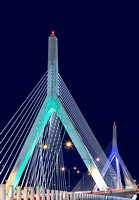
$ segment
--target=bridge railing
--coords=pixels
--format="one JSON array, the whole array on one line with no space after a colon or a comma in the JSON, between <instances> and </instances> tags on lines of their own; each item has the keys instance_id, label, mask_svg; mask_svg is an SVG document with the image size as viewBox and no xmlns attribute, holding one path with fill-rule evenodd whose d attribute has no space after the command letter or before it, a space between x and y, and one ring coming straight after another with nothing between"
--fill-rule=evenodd
<instances>
[{"instance_id":1,"label":"bridge railing","mask_svg":"<svg viewBox=\"0 0 139 200\"><path fill-rule=\"evenodd\" d=\"M128 200L127 198L115 197L109 196L95 195L87 193L79 192L71 192L69 193L66 191L51 190L37 187L35 190L33 187L24 187L24 190L21 190L21 188L19 185L14 193L13 188L13 186L10 186L8 195L6 195L5 185L1 183L0 188L0 200L29 200L27 199L34 200Z\"/></svg>"}]
</instances>

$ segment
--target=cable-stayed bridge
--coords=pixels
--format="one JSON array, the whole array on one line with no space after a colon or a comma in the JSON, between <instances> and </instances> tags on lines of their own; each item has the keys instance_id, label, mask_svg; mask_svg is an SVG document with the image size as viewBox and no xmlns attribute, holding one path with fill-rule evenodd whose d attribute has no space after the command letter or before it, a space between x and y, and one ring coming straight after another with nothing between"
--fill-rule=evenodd
<instances>
[{"instance_id":1,"label":"cable-stayed bridge","mask_svg":"<svg viewBox=\"0 0 139 200\"><path fill-rule=\"evenodd\" d=\"M63 150L63 144L66 133L74 145L88 172L90 173L93 183L91 188L81 189L84 191L98 191L103 192L109 190L116 190L123 189L125 186L135 191L138 189L136 185L120 157L117 149L116 136L115 132L113 150L109 159L108 159L82 114L59 73L58 66L58 46L57 39L53 31L48 40L48 69L47 71L27 98L20 107L1 133L1 147L0 151L1 157L0 164L1 184L6 184L6 193L9 193L9 189L12 185L15 191L18 185L22 188L27 187L39 187L54 190L61 190L66 191L68 190L66 176L66 170L61 170L64 165ZM123 185L120 173L120 169L119 162L123 168L123 173L125 180L125 185ZM116 169L113 167L112 162L115 156L116 162ZM67 179L71 179L70 174ZM83 176L84 182L85 180L85 176Z\"/></svg>"}]
</instances>

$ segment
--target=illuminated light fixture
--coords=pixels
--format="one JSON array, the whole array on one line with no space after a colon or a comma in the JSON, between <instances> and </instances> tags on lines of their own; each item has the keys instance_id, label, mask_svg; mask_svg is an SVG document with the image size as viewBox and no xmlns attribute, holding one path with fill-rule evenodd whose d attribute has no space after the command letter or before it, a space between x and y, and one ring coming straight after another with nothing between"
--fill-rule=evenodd
<instances>
[{"instance_id":1,"label":"illuminated light fixture","mask_svg":"<svg viewBox=\"0 0 139 200\"><path fill-rule=\"evenodd\" d=\"M54 31L51 32L54 36L55 32Z\"/></svg>"},{"instance_id":2,"label":"illuminated light fixture","mask_svg":"<svg viewBox=\"0 0 139 200\"><path fill-rule=\"evenodd\" d=\"M71 142L67 142L67 147L70 147L72 145Z\"/></svg>"},{"instance_id":3,"label":"illuminated light fixture","mask_svg":"<svg viewBox=\"0 0 139 200\"><path fill-rule=\"evenodd\" d=\"M77 174L81 173L79 172L81 171L77 170Z\"/></svg>"},{"instance_id":4,"label":"illuminated light fixture","mask_svg":"<svg viewBox=\"0 0 139 200\"><path fill-rule=\"evenodd\" d=\"M100 158L96 158L96 161L99 162L100 160Z\"/></svg>"},{"instance_id":5,"label":"illuminated light fixture","mask_svg":"<svg viewBox=\"0 0 139 200\"><path fill-rule=\"evenodd\" d=\"M78 168L76 167L72 168L75 170Z\"/></svg>"},{"instance_id":6,"label":"illuminated light fixture","mask_svg":"<svg viewBox=\"0 0 139 200\"><path fill-rule=\"evenodd\" d=\"M65 141L64 145L66 149L72 148L73 144L70 140L69 141Z\"/></svg>"},{"instance_id":7,"label":"illuminated light fixture","mask_svg":"<svg viewBox=\"0 0 139 200\"><path fill-rule=\"evenodd\" d=\"M43 149L48 149L48 145L44 144L46 145L43 145Z\"/></svg>"},{"instance_id":8,"label":"illuminated light fixture","mask_svg":"<svg viewBox=\"0 0 139 200\"><path fill-rule=\"evenodd\" d=\"M61 170L64 171L65 171L65 167L62 167Z\"/></svg>"},{"instance_id":9,"label":"illuminated light fixture","mask_svg":"<svg viewBox=\"0 0 139 200\"><path fill-rule=\"evenodd\" d=\"M116 122L113 122L114 125L116 125Z\"/></svg>"}]
</instances>

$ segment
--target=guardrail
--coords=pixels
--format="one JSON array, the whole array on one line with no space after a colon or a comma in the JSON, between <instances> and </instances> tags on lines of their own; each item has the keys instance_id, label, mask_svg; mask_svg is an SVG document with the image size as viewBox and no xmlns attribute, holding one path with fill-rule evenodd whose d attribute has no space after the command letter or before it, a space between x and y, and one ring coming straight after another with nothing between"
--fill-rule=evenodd
<instances>
[{"instance_id":1,"label":"guardrail","mask_svg":"<svg viewBox=\"0 0 139 200\"><path fill-rule=\"evenodd\" d=\"M23 191L20 186L17 186L16 190L14 192L12 184L9 188L9 192L7 196L6 193L5 186L6 185L2 184L0 186L0 200L29 200L27 199L34 200L128 200L127 198L115 197L109 196L97 195L81 192L69 192L65 191L51 190L47 189L40 187L42 188L36 187L38 188L28 187L24 187Z\"/></svg>"}]
</instances>

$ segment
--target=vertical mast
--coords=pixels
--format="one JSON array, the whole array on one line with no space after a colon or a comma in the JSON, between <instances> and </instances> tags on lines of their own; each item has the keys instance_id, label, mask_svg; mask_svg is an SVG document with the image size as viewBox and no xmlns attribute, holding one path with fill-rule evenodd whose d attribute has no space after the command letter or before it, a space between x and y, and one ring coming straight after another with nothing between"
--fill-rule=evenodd
<instances>
[{"instance_id":1,"label":"vertical mast","mask_svg":"<svg viewBox=\"0 0 139 200\"><path fill-rule=\"evenodd\" d=\"M115 121L113 124L113 138L112 145L113 149L117 149L117 126Z\"/></svg>"},{"instance_id":2,"label":"vertical mast","mask_svg":"<svg viewBox=\"0 0 139 200\"><path fill-rule=\"evenodd\" d=\"M52 32L48 39L48 81L49 79L48 86L48 92L52 99L57 93L58 95L58 42L57 38L54 33L54 31L52 31Z\"/></svg>"}]
</instances>

